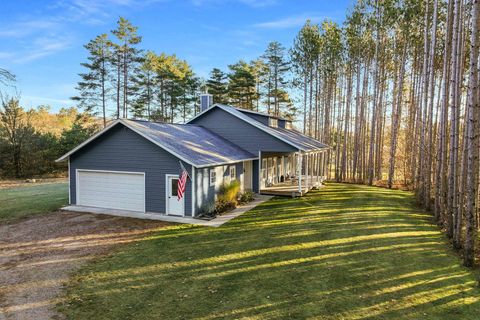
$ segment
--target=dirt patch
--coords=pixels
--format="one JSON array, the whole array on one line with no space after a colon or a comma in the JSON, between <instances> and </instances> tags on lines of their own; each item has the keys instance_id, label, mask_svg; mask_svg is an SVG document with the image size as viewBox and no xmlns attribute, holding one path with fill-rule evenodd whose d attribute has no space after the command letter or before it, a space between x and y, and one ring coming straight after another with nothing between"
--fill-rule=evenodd
<instances>
[{"instance_id":1,"label":"dirt patch","mask_svg":"<svg viewBox=\"0 0 480 320\"><path fill-rule=\"evenodd\" d=\"M109 252L114 246L138 240L168 224L163 222L78 213L55 212L50 214L32 218L12 224L0 225L0 320L11 319L62 319L61 315L55 312L55 306L59 301L58 297L64 283L68 280L68 276L86 262Z\"/></svg>"},{"instance_id":2,"label":"dirt patch","mask_svg":"<svg viewBox=\"0 0 480 320\"><path fill-rule=\"evenodd\" d=\"M12 180L0 180L0 190L3 189L13 188L17 187L30 186L41 184L55 183L64 182L68 182L68 180L65 176L60 178L44 178L34 179Z\"/></svg>"}]
</instances>

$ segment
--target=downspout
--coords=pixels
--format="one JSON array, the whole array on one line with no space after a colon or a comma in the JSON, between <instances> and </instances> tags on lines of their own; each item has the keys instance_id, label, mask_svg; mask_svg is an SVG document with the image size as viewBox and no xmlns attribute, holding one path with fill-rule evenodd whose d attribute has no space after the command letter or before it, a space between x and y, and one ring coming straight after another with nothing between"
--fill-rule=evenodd
<instances>
[{"instance_id":1,"label":"downspout","mask_svg":"<svg viewBox=\"0 0 480 320\"><path fill-rule=\"evenodd\" d=\"M191 213L193 218L195 217L196 211L195 204L196 206L196 195L195 191L196 183L196 169L193 165L191 166L192 170L192 176L191 174L192 180L192 200L191 198L192 206Z\"/></svg>"}]
</instances>

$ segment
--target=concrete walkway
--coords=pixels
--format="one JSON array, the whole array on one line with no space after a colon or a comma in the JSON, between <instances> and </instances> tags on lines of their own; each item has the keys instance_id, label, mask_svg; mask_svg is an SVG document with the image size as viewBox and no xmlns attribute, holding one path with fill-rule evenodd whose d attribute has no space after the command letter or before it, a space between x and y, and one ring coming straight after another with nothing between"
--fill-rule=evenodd
<instances>
[{"instance_id":1,"label":"concrete walkway","mask_svg":"<svg viewBox=\"0 0 480 320\"><path fill-rule=\"evenodd\" d=\"M180 223L198 225L213 227L218 227L263 203L271 199L274 196L260 195L255 195L255 200L244 205L239 206L235 209L223 215L218 216L211 220L206 220L188 217L174 216L157 213L152 213L150 212L144 213L133 211L112 209L108 209L93 207L72 205L66 206L60 209L65 211L80 212L109 215L134 218L156 220L176 223Z\"/></svg>"}]
</instances>

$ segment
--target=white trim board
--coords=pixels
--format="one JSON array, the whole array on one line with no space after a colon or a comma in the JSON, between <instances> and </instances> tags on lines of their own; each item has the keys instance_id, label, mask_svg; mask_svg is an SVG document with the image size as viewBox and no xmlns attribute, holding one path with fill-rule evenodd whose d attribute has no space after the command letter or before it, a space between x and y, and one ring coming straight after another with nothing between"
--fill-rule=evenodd
<instances>
[{"instance_id":1,"label":"white trim board","mask_svg":"<svg viewBox=\"0 0 480 320\"><path fill-rule=\"evenodd\" d=\"M70 169L71 171L70 162L70 158L68 158L68 191L69 201L69 205L73 204L71 202L71 184Z\"/></svg>"}]
</instances>

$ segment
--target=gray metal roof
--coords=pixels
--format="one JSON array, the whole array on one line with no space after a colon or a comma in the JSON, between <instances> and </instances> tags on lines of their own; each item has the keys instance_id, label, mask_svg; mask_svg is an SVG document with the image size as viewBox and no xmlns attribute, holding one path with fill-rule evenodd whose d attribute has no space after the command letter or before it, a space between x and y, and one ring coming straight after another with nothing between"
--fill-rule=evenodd
<instances>
[{"instance_id":1,"label":"gray metal roof","mask_svg":"<svg viewBox=\"0 0 480 320\"><path fill-rule=\"evenodd\" d=\"M231 107L232 107L243 113L247 113L254 114L262 116L276 119L286 121L292 121L283 117L272 115L267 113L244 109L238 107L230 106Z\"/></svg>"},{"instance_id":2,"label":"gray metal roof","mask_svg":"<svg viewBox=\"0 0 480 320\"><path fill-rule=\"evenodd\" d=\"M288 144L289 144L298 149L307 152L316 150L329 148L330 147L313 138L303 134L293 129L275 128L266 125L250 117L236 108L228 105L215 104L215 106L234 115L239 118L247 122L281 140Z\"/></svg>"},{"instance_id":3,"label":"gray metal roof","mask_svg":"<svg viewBox=\"0 0 480 320\"><path fill-rule=\"evenodd\" d=\"M328 146L313 138L309 136L303 134L293 129L276 128L270 127L268 129L275 131L276 135L281 137L292 142L301 147L302 150L308 151L321 149L330 148Z\"/></svg>"},{"instance_id":4,"label":"gray metal roof","mask_svg":"<svg viewBox=\"0 0 480 320\"><path fill-rule=\"evenodd\" d=\"M232 163L250 159L256 159L257 157L235 145L209 130L200 126L188 124L173 124L134 120L130 120L122 119L122 122L145 137L163 147L178 157L197 167L201 167L226 163Z\"/></svg>"}]
</instances>

